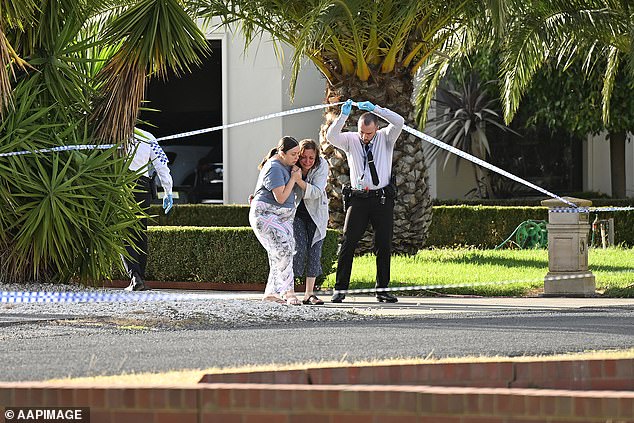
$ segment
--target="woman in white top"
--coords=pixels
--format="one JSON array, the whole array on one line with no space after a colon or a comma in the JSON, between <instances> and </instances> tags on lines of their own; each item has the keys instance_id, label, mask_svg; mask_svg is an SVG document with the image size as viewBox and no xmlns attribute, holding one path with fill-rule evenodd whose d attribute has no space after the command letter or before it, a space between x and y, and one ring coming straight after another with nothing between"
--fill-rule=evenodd
<instances>
[{"instance_id":1,"label":"woman in white top","mask_svg":"<svg viewBox=\"0 0 634 423\"><path fill-rule=\"evenodd\" d=\"M322 305L323 301L314 294L315 279L322 274L321 259L323 242L326 234L328 219L328 199L325 191L329 169L327 161L321 157L318 144L310 139L305 139L300 142L298 164L302 173L302 179L296 182L296 204L297 208L293 226L295 242L295 252L293 266L295 278L305 275L306 279L306 286L303 303L307 305Z\"/></svg>"}]
</instances>

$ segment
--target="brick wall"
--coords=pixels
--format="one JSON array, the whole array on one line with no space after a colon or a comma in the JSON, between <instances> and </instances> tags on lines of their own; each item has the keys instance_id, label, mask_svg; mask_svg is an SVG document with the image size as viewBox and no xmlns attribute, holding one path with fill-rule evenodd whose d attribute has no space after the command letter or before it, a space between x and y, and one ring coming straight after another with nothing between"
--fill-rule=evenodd
<instances>
[{"instance_id":1,"label":"brick wall","mask_svg":"<svg viewBox=\"0 0 634 423\"><path fill-rule=\"evenodd\" d=\"M24 407L49 406L91 407L91 423L129 422L178 423L231 422L330 423L406 422L427 423L562 423L566 422L601 423L634 423L634 392L632 388L632 360L564 361L426 364L402 366L372 366L216 375L205 375L204 380L212 383L201 383L196 386L113 386L65 386L42 383L0 383L0 406ZM552 389L534 389L526 386L547 385ZM429 386L455 384L462 380L464 386Z\"/></svg>"}]
</instances>

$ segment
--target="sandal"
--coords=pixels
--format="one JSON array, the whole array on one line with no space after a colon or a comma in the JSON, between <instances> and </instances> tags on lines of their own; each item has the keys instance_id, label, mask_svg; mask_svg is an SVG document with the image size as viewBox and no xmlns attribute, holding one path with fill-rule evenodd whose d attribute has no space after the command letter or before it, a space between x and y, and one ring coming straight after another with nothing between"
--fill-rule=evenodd
<instances>
[{"instance_id":1,"label":"sandal","mask_svg":"<svg viewBox=\"0 0 634 423\"><path fill-rule=\"evenodd\" d=\"M269 296L262 298L262 301L269 302L286 305L287 303L284 299L274 296Z\"/></svg>"},{"instance_id":2,"label":"sandal","mask_svg":"<svg viewBox=\"0 0 634 423\"><path fill-rule=\"evenodd\" d=\"M316 296L314 294L312 295L311 295L306 299L302 301L303 304L310 305L323 305L324 303L324 301L320 299Z\"/></svg>"},{"instance_id":3,"label":"sandal","mask_svg":"<svg viewBox=\"0 0 634 423\"><path fill-rule=\"evenodd\" d=\"M287 297L286 302L289 305L298 306L302 304L299 299L295 296L290 296L292 297Z\"/></svg>"}]
</instances>

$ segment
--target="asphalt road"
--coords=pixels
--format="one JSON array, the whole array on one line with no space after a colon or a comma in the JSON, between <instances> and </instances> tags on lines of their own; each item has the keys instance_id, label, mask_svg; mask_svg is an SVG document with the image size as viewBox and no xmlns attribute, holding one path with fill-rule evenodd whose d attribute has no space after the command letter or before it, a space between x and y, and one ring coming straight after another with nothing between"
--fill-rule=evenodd
<instances>
[{"instance_id":1,"label":"asphalt road","mask_svg":"<svg viewBox=\"0 0 634 423\"><path fill-rule=\"evenodd\" d=\"M527 311L523 310L487 310L476 312L444 313L348 322L306 323L283 326L279 325L231 329L163 330L141 330L91 326L70 320L66 322L23 322L0 327L0 381L44 380L53 378L104 375L138 372L156 372L180 369L196 369L212 367L230 367L251 364L318 362L322 360L369 360L386 358L545 355L592 350L625 349L634 348L634 306Z\"/></svg>"}]
</instances>

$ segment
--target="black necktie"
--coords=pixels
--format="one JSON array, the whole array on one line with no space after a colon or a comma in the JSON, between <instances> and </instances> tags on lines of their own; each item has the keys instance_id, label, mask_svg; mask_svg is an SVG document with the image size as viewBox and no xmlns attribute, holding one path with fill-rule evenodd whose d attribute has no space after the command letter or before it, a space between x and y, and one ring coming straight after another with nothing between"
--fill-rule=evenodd
<instances>
[{"instance_id":1,"label":"black necktie","mask_svg":"<svg viewBox=\"0 0 634 423\"><path fill-rule=\"evenodd\" d=\"M369 144L365 144L365 150L368 162L370 172L373 184L377 187L379 183L379 179L377 171L374 163L372 151L369 149L370 145Z\"/></svg>"}]
</instances>

